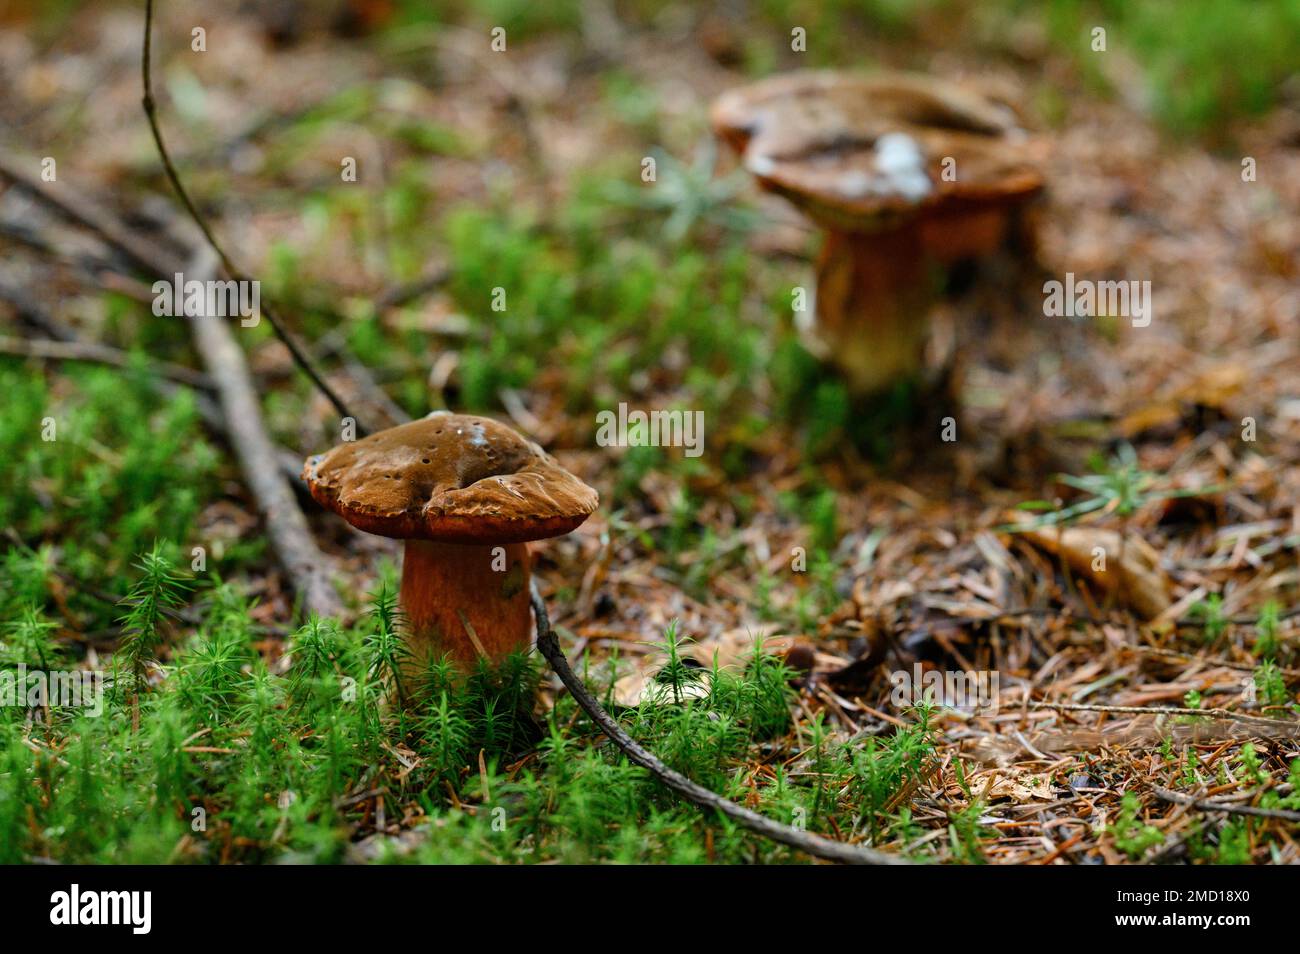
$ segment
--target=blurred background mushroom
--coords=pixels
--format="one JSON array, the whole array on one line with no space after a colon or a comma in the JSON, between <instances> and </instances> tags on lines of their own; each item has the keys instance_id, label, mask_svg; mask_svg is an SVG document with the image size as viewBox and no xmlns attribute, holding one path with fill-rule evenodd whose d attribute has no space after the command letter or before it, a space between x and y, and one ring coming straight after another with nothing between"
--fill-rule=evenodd
<instances>
[{"instance_id":1,"label":"blurred background mushroom","mask_svg":"<svg viewBox=\"0 0 1300 954\"><path fill-rule=\"evenodd\" d=\"M1014 209L1040 192L1044 181L1037 165L1038 149L1020 128L1017 115L1008 105L957 85L916 75L859 76L847 73L807 71L773 77L722 95L713 106L712 121L717 134L734 148L762 187L790 200L827 233L817 264L815 306L796 316L810 350L836 367L856 395L879 393L922 372L929 310L939 289L939 270L963 259L994 252L1012 233Z\"/></svg>"},{"instance_id":2,"label":"blurred background mushroom","mask_svg":"<svg viewBox=\"0 0 1300 954\"><path fill-rule=\"evenodd\" d=\"M363 531L405 541L400 601L406 620L412 669L417 669L431 657L443 655L464 668L483 658L493 662L529 647L532 631L529 606L530 558L526 542L562 535L576 528L596 509L598 493L565 470L538 446L502 424L485 417L438 412L345 444L307 460L303 473L314 499Z\"/></svg>"}]
</instances>

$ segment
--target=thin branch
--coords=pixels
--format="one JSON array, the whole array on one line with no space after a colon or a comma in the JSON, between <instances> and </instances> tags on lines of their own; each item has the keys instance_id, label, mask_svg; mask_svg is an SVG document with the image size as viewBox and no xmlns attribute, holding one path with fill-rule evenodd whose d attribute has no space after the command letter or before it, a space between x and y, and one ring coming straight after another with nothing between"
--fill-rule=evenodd
<instances>
[{"instance_id":1,"label":"thin branch","mask_svg":"<svg viewBox=\"0 0 1300 954\"><path fill-rule=\"evenodd\" d=\"M1251 664L1240 663L1212 656L1204 656L1191 653L1140 645L1124 646L1126 650L1173 661L1201 663L1210 666L1217 666L1252 673L1258 666ZM1278 667L1277 671L1288 678L1300 679L1300 670Z\"/></svg>"},{"instance_id":2,"label":"thin branch","mask_svg":"<svg viewBox=\"0 0 1300 954\"><path fill-rule=\"evenodd\" d=\"M440 264L427 271L414 281L391 286L380 293L374 304L377 313L405 305L444 285L451 276L451 269L445 264Z\"/></svg>"},{"instance_id":3,"label":"thin branch","mask_svg":"<svg viewBox=\"0 0 1300 954\"><path fill-rule=\"evenodd\" d=\"M231 429L216 401L209 394L207 389L215 389L215 384L208 376L185 368L186 376L196 375L194 382L182 382L164 372L169 368L184 368L164 362L159 365L147 366L150 386L163 397L171 400L180 386L192 389L196 409L206 426L230 443ZM40 347L65 346L87 356L100 349L118 352L110 346L80 341L75 331L44 312L35 302L29 302L28 307L36 310L30 313L19 310L22 315L49 335L50 340L41 342L19 339L0 338L0 342L14 342L13 353L26 353L26 345L31 344ZM281 474L292 484L295 493L311 499L301 475L302 458L298 455L280 445L274 449ZM0 300L4 300L10 290L22 295L21 289L10 289L0 275ZM7 349L0 343L0 352Z\"/></svg>"},{"instance_id":4,"label":"thin branch","mask_svg":"<svg viewBox=\"0 0 1300 954\"><path fill-rule=\"evenodd\" d=\"M1155 796L1161 800L1191 807L1201 811L1215 811L1287 821L1294 823L1300 822L1300 812L1281 809L1268 809L1245 805L1230 804L1206 799L1200 799L1155 786L1151 790Z\"/></svg>"},{"instance_id":5,"label":"thin branch","mask_svg":"<svg viewBox=\"0 0 1300 954\"><path fill-rule=\"evenodd\" d=\"M1074 703L1062 703L1043 701L1030 701L1027 707L1035 709L1046 709L1117 714L1207 717L1246 722L1286 729L1291 733L1300 728L1300 721L1283 720L1237 712L1220 708L1201 709L1186 707L1156 707Z\"/></svg>"},{"instance_id":6,"label":"thin branch","mask_svg":"<svg viewBox=\"0 0 1300 954\"><path fill-rule=\"evenodd\" d=\"M166 175L182 204L231 278L244 283L251 283L252 279L235 266L221 246L184 186L172 161L163 137L152 92L151 65L151 40L153 17L153 0L146 0L142 63L143 107ZM325 381L273 311L262 301L261 313L267 320L276 335L285 345L298 366L327 398L342 417L351 417L356 423L357 430L363 435L368 432L361 421L352 414L339 396Z\"/></svg>"},{"instance_id":7,"label":"thin branch","mask_svg":"<svg viewBox=\"0 0 1300 954\"><path fill-rule=\"evenodd\" d=\"M114 216L96 202L60 182L45 183L27 171L35 163L26 162L18 155L0 148L0 176L12 182L26 193L42 201L65 219L80 225L97 235L110 247L121 253L135 266L157 277L170 277L180 263L167 250L119 222Z\"/></svg>"},{"instance_id":8,"label":"thin branch","mask_svg":"<svg viewBox=\"0 0 1300 954\"><path fill-rule=\"evenodd\" d=\"M410 415L388 395L367 367L359 362L349 354L338 344L325 348L323 338L316 349L317 356L327 353L332 353L342 362L344 370L361 396L363 401L377 409L394 425L406 423L411 420Z\"/></svg>"},{"instance_id":9,"label":"thin branch","mask_svg":"<svg viewBox=\"0 0 1300 954\"><path fill-rule=\"evenodd\" d=\"M531 600L536 620L538 648L578 704L605 734L634 763L649 771L658 781L701 808L716 810L741 826L759 835L820 858L843 863L874 865L902 865L912 863L902 857L873 849L836 841L782 824L743 807L698 784L669 767L628 735L600 704L571 669L551 627L545 605L533 580Z\"/></svg>"},{"instance_id":10,"label":"thin branch","mask_svg":"<svg viewBox=\"0 0 1300 954\"><path fill-rule=\"evenodd\" d=\"M1107 617L1076 613L1070 607L1027 607L982 616L952 617L948 620L936 621L933 625L951 622L955 625L966 623L997 623L1025 617L1044 617L1059 616L1068 621L1099 625L1136 622L1130 618L1119 614ZM1199 616L1184 616L1167 622L1175 626L1201 628L1209 626L1211 621ZM1222 623L1240 626L1258 626L1258 617L1237 616L1223 619ZM1282 621L1300 616L1300 607L1293 607L1279 614L1278 620ZM1136 620L1140 625L1144 621Z\"/></svg>"},{"instance_id":11,"label":"thin branch","mask_svg":"<svg viewBox=\"0 0 1300 954\"><path fill-rule=\"evenodd\" d=\"M129 353L109 345L87 342L63 340L35 339L0 336L0 354L44 360L82 362L104 364L119 368L131 368L131 357ZM210 391L216 387L210 376L190 368L169 362L159 362L150 367L151 372L183 385Z\"/></svg>"},{"instance_id":12,"label":"thin branch","mask_svg":"<svg viewBox=\"0 0 1300 954\"><path fill-rule=\"evenodd\" d=\"M191 323L195 345L217 387L218 395L227 425L230 441L237 454L249 488L265 521L267 533L280 564L286 569L308 612L330 617L341 611L341 602L331 586L332 562L318 549L287 480L281 472L279 456L262 423L256 390L244 356L225 318L195 318ZM199 254L199 260L189 267L197 273L215 272L216 261L205 248Z\"/></svg>"}]
</instances>

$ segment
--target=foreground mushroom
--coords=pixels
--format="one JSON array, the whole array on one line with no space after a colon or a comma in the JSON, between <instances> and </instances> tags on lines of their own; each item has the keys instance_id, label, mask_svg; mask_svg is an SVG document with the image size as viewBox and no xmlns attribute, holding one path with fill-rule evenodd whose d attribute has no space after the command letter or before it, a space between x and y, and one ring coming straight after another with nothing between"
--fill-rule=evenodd
<instances>
[{"instance_id":1,"label":"foreground mushroom","mask_svg":"<svg viewBox=\"0 0 1300 954\"><path fill-rule=\"evenodd\" d=\"M778 76L722 95L713 106L712 119L717 134L734 147L762 187L786 197L828 233L817 266L816 302L811 326L802 327L814 352L840 369L854 393L875 393L921 370L929 309L936 296L935 268L995 251L1009 234L1012 209L1040 192L1043 179L1012 109L963 88L922 77L902 75L870 77L811 71Z\"/></svg>"},{"instance_id":2,"label":"foreground mushroom","mask_svg":"<svg viewBox=\"0 0 1300 954\"><path fill-rule=\"evenodd\" d=\"M532 634L529 599L530 559L526 542L566 534L584 522L597 506L598 493L561 467L549 454L511 429L486 417L436 412L423 419L375 433L362 440L345 443L306 461L303 475L315 500L363 531L406 541L400 594L413 666L442 653L464 668L483 656L492 662L529 647Z\"/></svg>"}]
</instances>

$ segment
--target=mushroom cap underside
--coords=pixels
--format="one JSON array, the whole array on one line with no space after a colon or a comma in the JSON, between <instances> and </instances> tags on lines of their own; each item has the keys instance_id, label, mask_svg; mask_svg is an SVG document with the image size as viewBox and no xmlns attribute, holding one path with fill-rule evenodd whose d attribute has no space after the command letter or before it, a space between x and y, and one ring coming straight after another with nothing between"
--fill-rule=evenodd
<instances>
[{"instance_id":1,"label":"mushroom cap underside","mask_svg":"<svg viewBox=\"0 0 1300 954\"><path fill-rule=\"evenodd\" d=\"M341 445L306 460L303 475L315 500L359 529L382 536L466 544L507 544L559 536L576 528L596 509L598 493L559 465L549 454L505 425L486 417L442 412Z\"/></svg>"}]
</instances>

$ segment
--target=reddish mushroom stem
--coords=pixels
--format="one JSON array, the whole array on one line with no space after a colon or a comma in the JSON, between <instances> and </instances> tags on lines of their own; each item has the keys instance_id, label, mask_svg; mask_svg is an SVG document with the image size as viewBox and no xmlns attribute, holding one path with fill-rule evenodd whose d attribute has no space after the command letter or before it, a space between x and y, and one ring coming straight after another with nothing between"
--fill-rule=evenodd
<instances>
[{"instance_id":1,"label":"reddish mushroom stem","mask_svg":"<svg viewBox=\"0 0 1300 954\"><path fill-rule=\"evenodd\" d=\"M852 392L863 394L877 392L920 371L929 326L928 312L935 296L930 261L915 223L872 233L829 232L817 266L816 319L812 330L813 346L842 371Z\"/></svg>"},{"instance_id":2,"label":"reddish mushroom stem","mask_svg":"<svg viewBox=\"0 0 1300 954\"><path fill-rule=\"evenodd\" d=\"M406 540L400 596L408 627L412 670L418 672L430 658L445 655L462 668L471 668L482 655L495 663L514 651L528 650L532 636L529 595L530 557L526 544L464 545L412 539Z\"/></svg>"}]
</instances>

